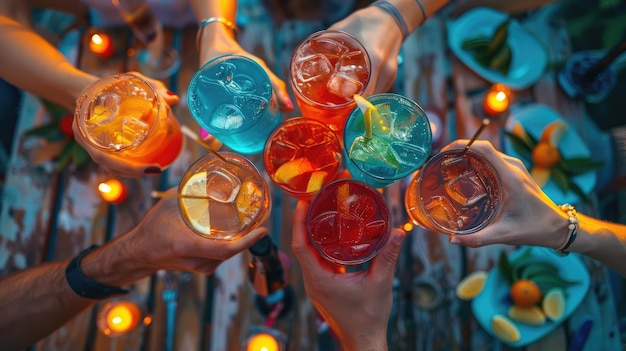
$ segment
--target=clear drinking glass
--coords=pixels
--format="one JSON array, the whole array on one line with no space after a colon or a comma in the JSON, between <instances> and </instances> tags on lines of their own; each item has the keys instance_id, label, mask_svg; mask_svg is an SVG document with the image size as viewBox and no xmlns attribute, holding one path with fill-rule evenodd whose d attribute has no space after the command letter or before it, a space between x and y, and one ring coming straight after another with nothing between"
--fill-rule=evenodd
<instances>
[{"instance_id":1,"label":"clear drinking glass","mask_svg":"<svg viewBox=\"0 0 626 351\"><path fill-rule=\"evenodd\" d=\"M194 75L189 85L188 92L188 104L191 114L198 124L232 150L244 154L256 154L261 153L269 134L282 122L278 107L277 99L270 82L269 77L263 68L253 60L241 55L229 54L212 59L201 67Z\"/></svg>"},{"instance_id":2,"label":"clear drinking glass","mask_svg":"<svg viewBox=\"0 0 626 351\"><path fill-rule=\"evenodd\" d=\"M79 126L80 136L93 146L112 155L125 157L137 163L149 165L157 163L164 168L168 167L178 156L182 150L183 140L182 133L175 117L167 104L146 81L135 75L126 73L107 76L101 78L86 88L77 102L75 113L75 118Z\"/></svg>"},{"instance_id":3,"label":"clear drinking glass","mask_svg":"<svg viewBox=\"0 0 626 351\"><path fill-rule=\"evenodd\" d=\"M258 226L263 224L269 215L271 204L267 186L263 177L254 165L246 158L232 152L221 152L217 154L210 153L197 160L184 174L179 185L179 194L183 195L179 200L179 207L181 215L190 228L200 235L212 239L234 240L246 234Z\"/></svg>"},{"instance_id":4,"label":"clear drinking glass","mask_svg":"<svg viewBox=\"0 0 626 351\"><path fill-rule=\"evenodd\" d=\"M148 5L146 0L111 0L133 32L134 36L146 46L146 48L137 52L133 58L139 62L140 71L150 77L159 79L166 78L177 72L180 67L181 61L180 56L175 49L165 44L162 25Z\"/></svg>"},{"instance_id":5,"label":"clear drinking glass","mask_svg":"<svg viewBox=\"0 0 626 351\"><path fill-rule=\"evenodd\" d=\"M355 106L354 95L363 93L370 79L370 59L363 45L351 35L345 32L334 30L324 30L312 34L304 40L294 52L291 63L291 82L302 117L318 119L340 135L347 117Z\"/></svg>"},{"instance_id":6,"label":"clear drinking glass","mask_svg":"<svg viewBox=\"0 0 626 351\"><path fill-rule=\"evenodd\" d=\"M344 131L344 165L353 178L367 183L375 187L383 187L409 175L424 164L431 152L432 138L430 123L425 113L419 105L410 99L400 95L391 93L384 93L370 96L366 99L375 107L381 119L371 121L372 136L367 138L363 112L358 107L354 109L348 118Z\"/></svg>"},{"instance_id":7,"label":"clear drinking glass","mask_svg":"<svg viewBox=\"0 0 626 351\"><path fill-rule=\"evenodd\" d=\"M311 202L309 208L307 218L307 226L311 242L325 259L335 264L343 266L360 266L371 260L381 251L389 237L390 231L390 216L388 208L382 195L374 188L365 183L349 179L341 179L330 183L321 189Z\"/></svg>"},{"instance_id":8,"label":"clear drinking glass","mask_svg":"<svg viewBox=\"0 0 626 351\"><path fill-rule=\"evenodd\" d=\"M451 149L437 154L422 167L411 180L407 188L405 198L405 208L414 223L432 231L447 234L471 234L483 228L493 221L499 214L502 202L503 191L499 176L491 164L484 158L470 149L463 153L461 149Z\"/></svg>"},{"instance_id":9,"label":"clear drinking glass","mask_svg":"<svg viewBox=\"0 0 626 351\"><path fill-rule=\"evenodd\" d=\"M303 117L295 117L285 121L276 128L267 141L264 151L264 163L266 171L274 183L285 192L300 199L309 200L325 185L334 180L340 170L342 149L339 140L333 131L324 124L316 120Z\"/></svg>"}]
</instances>

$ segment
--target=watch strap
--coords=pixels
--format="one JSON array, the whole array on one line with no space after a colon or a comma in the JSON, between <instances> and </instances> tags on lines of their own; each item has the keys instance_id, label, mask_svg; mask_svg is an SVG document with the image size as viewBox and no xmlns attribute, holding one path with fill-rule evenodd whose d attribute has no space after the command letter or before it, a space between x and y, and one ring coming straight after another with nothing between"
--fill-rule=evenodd
<instances>
[{"instance_id":1,"label":"watch strap","mask_svg":"<svg viewBox=\"0 0 626 351\"><path fill-rule=\"evenodd\" d=\"M101 300L116 295L127 294L129 290L118 287L106 285L95 281L85 276L80 266L82 258L88 253L98 247L98 245L93 245L84 250L69 263L65 270L66 279L69 285L75 293L85 298Z\"/></svg>"}]
</instances>

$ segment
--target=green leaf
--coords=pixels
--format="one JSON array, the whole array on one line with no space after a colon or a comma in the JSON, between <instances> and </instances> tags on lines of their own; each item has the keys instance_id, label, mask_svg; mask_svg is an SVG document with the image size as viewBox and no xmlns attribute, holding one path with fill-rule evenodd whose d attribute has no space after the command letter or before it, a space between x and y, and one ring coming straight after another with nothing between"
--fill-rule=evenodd
<instances>
[{"instance_id":1,"label":"green leaf","mask_svg":"<svg viewBox=\"0 0 626 351\"><path fill-rule=\"evenodd\" d=\"M528 161L531 161L532 150L534 147L533 145L529 145L524 139L508 131L504 130L504 134L509 137L513 148L520 157Z\"/></svg>"},{"instance_id":2,"label":"green leaf","mask_svg":"<svg viewBox=\"0 0 626 351\"><path fill-rule=\"evenodd\" d=\"M520 273L520 277L524 279L531 279L538 277L546 275L550 276L559 274L559 270L557 266L549 262L545 261L536 261L538 262L533 262L523 267Z\"/></svg>"},{"instance_id":3,"label":"green leaf","mask_svg":"<svg viewBox=\"0 0 626 351\"><path fill-rule=\"evenodd\" d=\"M505 251L501 251L498 263L499 272L504 280L511 284L515 281L513 274L513 268L511 264L508 259L508 257Z\"/></svg>"},{"instance_id":4,"label":"green leaf","mask_svg":"<svg viewBox=\"0 0 626 351\"><path fill-rule=\"evenodd\" d=\"M65 137L61 132L58 125L58 122L54 122L49 124L42 125L28 130L23 135L30 136L34 136L43 138L49 141L53 141L60 140L64 139Z\"/></svg>"},{"instance_id":5,"label":"green leaf","mask_svg":"<svg viewBox=\"0 0 626 351\"><path fill-rule=\"evenodd\" d=\"M554 181L555 183L564 194L567 193L570 189L570 180L566 174L563 171L556 167L555 167L551 169L551 177Z\"/></svg>"},{"instance_id":6,"label":"green leaf","mask_svg":"<svg viewBox=\"0 0 626 351\"><path fill-rule=\"evenodd\" d=\"M594 25L597 21L600 12L596 9L585 12L582 16L568 20L566 25L567 29L571 36L576 38L581 36L583 34L588 30L590 26Z\"/></svg>"},{"instance_id":7,"label":"green leaf","mask_svg":"<svg viewBox=\"0 0 626 351\"><path fill-rule=\"evenodd\" d=\"M46 110L54 119L58 121L59 120L64 116L72 113L73 112L57 104L41 98L41 102L43 106Z\"/></svg>"},{"instance_id":8,"label":"green leaf","mask_svg":"<svg viewBox=\"0 0 626 351\"><path fill-rule=\"evenodd\" d=\"M591 205L591 200L585 192L573 181L570 184L571 191L577 195L585 204L590 205Z\"/></svg>"},{"instance_id":9,"label":"green leaf","mask_svg":"<svg viewBox=\"0 0 626 351\"><path fill-rule=\"evenodd\" d=\"M559 163L560 168L567 173L572 174L580 174L595 170L603 166L605 162L599 161L595 161L588 157L575 157L573 158L567 158L569 159L562 158Z\"/></svg>"},{"instance_id":10,"label":"green leaf","mask_svg":"<svg viewBox=\"0 0 626 351\"><path fill-rule=\"evenodd\" d=\"M565 288L579 284L579 282L575 281L568 280L563 278L559 275L544 275L536 278L532 280L540 287L542 291L547 291L554 288L559 288L565 290Z\"/></svg>"},{"instance_id":11,"label":"green leaf","mask_svg":"<svg viewBox=\"0 0 626 351\"><path fill-rule=\"evenodd\" d=\"M85 164L90 158L89 154L82 148L82 146L75 141L73 141L69 144L72 144L71 153L71 157L73 164L79 167Z\"/></svg>"},{"instance_id":12,"label":"green leaf","mask_svg":"<svg viewBox=\"0 0 626 351\"><path fill-rule=\"evenodd\" d=\"M60 155L57 160L57 164L55 168L58 171L60 171L67 167L70 163L72 158L72 151L73 145L72 147L73 142L68 142L64 147Z\"/></svg>"}]
</instances>

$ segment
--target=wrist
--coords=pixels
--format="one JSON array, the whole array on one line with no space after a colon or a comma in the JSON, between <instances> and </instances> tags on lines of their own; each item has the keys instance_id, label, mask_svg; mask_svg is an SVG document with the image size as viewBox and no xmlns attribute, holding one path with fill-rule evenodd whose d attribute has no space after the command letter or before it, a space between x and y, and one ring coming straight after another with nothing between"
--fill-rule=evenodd
<instances>
[{"instance_id":1,"label":"wrist","mask_svg":"<svg viewBox=\"0 0 626 351\"><path fill-rule=\"evenodd\" d=\"M343 336L339 335L338 338L341 345L343 351L387 351L387 339L386 332L381 333L377 333L373 335Z\"/></svg>"}]
</instances>

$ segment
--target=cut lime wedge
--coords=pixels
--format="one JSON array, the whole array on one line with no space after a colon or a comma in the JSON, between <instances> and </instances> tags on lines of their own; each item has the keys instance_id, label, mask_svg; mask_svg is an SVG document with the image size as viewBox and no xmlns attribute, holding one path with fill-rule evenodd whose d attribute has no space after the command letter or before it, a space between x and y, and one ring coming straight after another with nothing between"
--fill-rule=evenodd
<instances>
[{"instance_id":1,"label":"cut lime wedge","mask_svg":"<svg viewBox=\"0 0 626 351\"><path fill-rule=\"evenodd\" d=\"M353 160L370 163L376 165L390 167L397 169L400 169L400 163L395 152L389 143L383 138L373 135L370 139L365 136L358 137L354 139L349 150L349 158Z\"/></svg>"},{"instance_id":2,"label":"cut lime wedge","mask_svg":"<svg viewBox=\"0 0 626 351\"><path fill-rule=\"evenodd\" d=\"M369 101L363 97L355 93L354 98L364 117L365 136L369 138L372 134L381 136L385 136L389 134L391 130L390 126L391 112L389 103L382 103L375 106Z\"/></svg>"}]
</instances>

